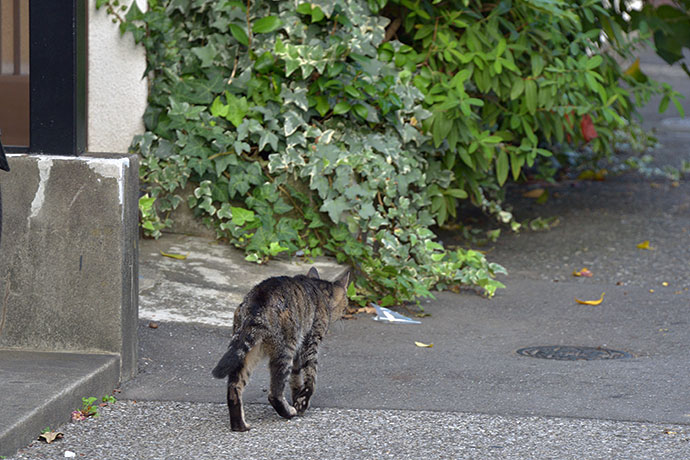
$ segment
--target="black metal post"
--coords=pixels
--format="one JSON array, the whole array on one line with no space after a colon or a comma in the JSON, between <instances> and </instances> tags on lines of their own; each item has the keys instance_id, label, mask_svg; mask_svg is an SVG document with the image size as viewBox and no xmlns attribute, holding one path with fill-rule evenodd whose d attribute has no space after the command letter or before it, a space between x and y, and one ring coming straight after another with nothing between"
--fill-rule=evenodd
<instances>
[{"instance_id":1,"label":"black metal post","mask_svg":"<svg viewBox=\"0 0 690 460\"><path fill-rule=\"evenodd\" d=\"M1 138L1 132L0 135L0 170L10 171L9 165L6 158ZM1 187L0 183L0 239L1 241L2 229L2 206Z\"/></svg>"},{"instance_id":2,"label":"black metal post","mask_svg":"<svg viewBox=\"0 0 690 460\"><path fill-rule=\"evenodd\" d=\"M29 4L30 40L30 152L63 155L78 155L86 150L86 0L32 0Z\"/></svg>"}]
</instances>

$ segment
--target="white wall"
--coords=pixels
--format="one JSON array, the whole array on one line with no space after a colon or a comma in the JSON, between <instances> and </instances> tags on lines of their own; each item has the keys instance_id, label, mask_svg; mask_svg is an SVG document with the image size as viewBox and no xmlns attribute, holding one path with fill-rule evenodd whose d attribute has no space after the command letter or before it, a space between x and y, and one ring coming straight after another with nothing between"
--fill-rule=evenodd
<instances>
[{"instance_id":1,"label":"white wall","mask_svg":"<svg viewBox=\"0 0 690 460\"><path fill-rule=\"evenodd\" d=\"M147 81L142 77L146 67L144 47L135 44L130 34L121 36L118 25L113 23L103 7L97 10L95 6L97 0L89 0L88 37L88 105L87 152L126 153L134 135L144 131L142 116L146 107L147 91ZM146 0L136 0L141 9L146 7Z\"/></svg>"}]
</instances>

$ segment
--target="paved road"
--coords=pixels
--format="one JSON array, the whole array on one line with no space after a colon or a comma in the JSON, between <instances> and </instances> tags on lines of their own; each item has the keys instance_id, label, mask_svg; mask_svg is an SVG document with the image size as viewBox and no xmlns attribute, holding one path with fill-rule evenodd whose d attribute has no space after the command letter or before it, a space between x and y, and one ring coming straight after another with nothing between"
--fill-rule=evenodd
<instances>
[{"instance_id":1,"label":"paved road","mask_svg":"<svg viewBox=\"0 0 690 460\"><path fill-rule=\"evenodd\" d=\"M239 458L256 460L303 459L393 459L397 460L418 459L626 459L686 459L690 454L690 433L687 426L647 424L586 419L497 416L451 412L357 409L313 409L306 416L288 421L278 419L269 405L250 405L245 412L254 427L247 433L233 433L228 430L225 406L218 404L178 402L121 402L102 410L102 417L68 425L63 429L66 438L51 445L34 445L13 459L55 459L63 457L65 451L75 452L78 458L101 459L212 459Z\"/></svg>"}]
</instances>

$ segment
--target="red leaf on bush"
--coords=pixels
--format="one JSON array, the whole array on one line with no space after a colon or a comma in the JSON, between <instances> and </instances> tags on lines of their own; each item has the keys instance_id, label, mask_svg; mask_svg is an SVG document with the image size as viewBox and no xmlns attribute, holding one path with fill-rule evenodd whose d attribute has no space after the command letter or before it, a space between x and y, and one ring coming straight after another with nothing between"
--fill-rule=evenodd
<instances>
[{"instance_id":1,"label":"red leaf on bush","mask_svg":"<svg viewBox=\"0 0 690 460\"><path fill-rule=\"evenodd\" d=\"M585 114L582 119L580 123L581 131L585 142L588 142L598 136L591 117L587 114Z\"/></svg>"}]
</instances>

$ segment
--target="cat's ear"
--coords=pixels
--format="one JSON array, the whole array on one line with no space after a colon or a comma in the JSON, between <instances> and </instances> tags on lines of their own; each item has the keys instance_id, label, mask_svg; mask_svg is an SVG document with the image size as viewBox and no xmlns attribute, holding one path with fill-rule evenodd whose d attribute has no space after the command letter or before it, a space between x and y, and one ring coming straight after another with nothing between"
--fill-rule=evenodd
<instances>
[{"instance_id":1,"label":"cat's ear","mask_svg":"<svg viewBox=\"0 0 690 460\"><path fill-rule=\"evenodd\" d=\"M350 274L349 270L337 278L334 282L335 285L347 290L349 282Z\"/></svg>"},{"instance_id":2,"label":"cat's ear","mask_svg":"<svg viewBox=\"0 0 690 460\"><path fill-rule=\"evenodd\" d=\"M320 279L319 273L315 267L311 267L308 272L307 275L307 277L315 279Z\"/></svg>"}]
</instances>

